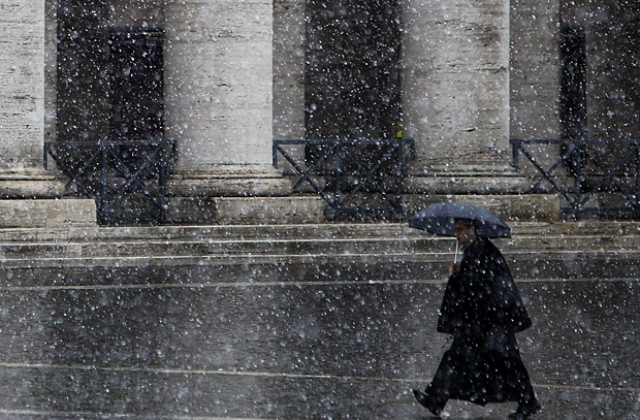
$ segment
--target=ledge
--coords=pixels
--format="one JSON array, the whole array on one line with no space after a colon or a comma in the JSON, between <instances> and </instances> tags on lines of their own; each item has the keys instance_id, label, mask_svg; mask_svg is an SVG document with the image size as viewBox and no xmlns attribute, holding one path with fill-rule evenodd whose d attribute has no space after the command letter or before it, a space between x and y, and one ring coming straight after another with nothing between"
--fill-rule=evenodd
<instances>
[{"instance_id":1,"label":"ledge","mask_svg":"<svg viewBox=\"0 0 640 420\"><path fill-rule=\"evenodd\" d=\"M88 226L95 226L97 218L96 206L94 201L89 199L11 199L7 200L0 200L0 228L41 227Z\"/></svg>"}]
</instances>

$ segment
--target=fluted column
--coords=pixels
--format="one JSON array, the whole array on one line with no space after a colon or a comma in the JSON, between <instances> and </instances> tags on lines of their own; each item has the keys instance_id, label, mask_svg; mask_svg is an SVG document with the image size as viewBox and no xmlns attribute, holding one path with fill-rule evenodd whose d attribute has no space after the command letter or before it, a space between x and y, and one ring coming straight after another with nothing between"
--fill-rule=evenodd
<instances>
[{"instance_id":1,"label":"fluted column","mask_svg":"<svg viewBox=\"0 0 640 420\"><path fill-rule=\"evenodd\" d=\"M284 182L271 165L272 119L272 72L273 6L271 0L166 0L165 5L166 33L165 64L166 136L178 140L179 156L170 186L172 193L186 195L228 194L255 195L277 192L285 188Z\"/></svg>"},{"instance_id":2,"label":"fluted column","mask_svg":"<svg viewBox=\"0 0 640 420\"><path fill-rule=\"evenodd\" d=\"M59 195L62 191L62 183L56 182L49 172L45 171L42 164L44 136L44 103L45 33L45 0L24 1L20 0L0 0L0 197L49 197Z\"/></svg>"},{"instance_id":3,"label":"fluted column","mask_svg":"<svg viewBox=\"0 0 640 420\"><path fill-rule=\"evenodd\" d=\"M72 224L81 225L94 224L96 220L96 210L93 200L77 199L59 200L65 186L43 167L45 113L44 108L45 74L45 0L0 0L0 227L58 227Z\"/></svg>"},{"instance_id":4,"label":"fluted column","mask_svg":"<svg viewBox=\"0 0 640 420\"><path fill-rule=\"evenodd\" d=\"M464 192L482 187L476 184L479 176L512 176L509 159L509 0L490 0L481 2L470 0L404 0L403 5L403 61L404 65L403 84L403 104L405 133L416 140L417 156L413 165L413 186L416 190ZM500 180L504 185L493 184L492 189L508 188L511 179ZM446 178L455 174L455 179Z\"/></svg>"}]
</instances>

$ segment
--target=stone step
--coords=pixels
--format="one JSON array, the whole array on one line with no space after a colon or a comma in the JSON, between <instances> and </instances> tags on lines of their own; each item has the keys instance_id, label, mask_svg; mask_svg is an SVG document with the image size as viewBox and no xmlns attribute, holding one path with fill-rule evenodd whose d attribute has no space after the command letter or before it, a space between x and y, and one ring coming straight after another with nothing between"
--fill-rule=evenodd
<instances>
[{"instance_id":1,"label":"stone step","mask_svg":"<svg viewBox=\"0 0 640 420\"><path fill-rule=\"evenodd\" d=\"M26 229L0 230L0 255L5 262L38 259L146 258L189 257L215 257L219 259L241 257L266 259L270 256L277 259L283 256L300 257L304 256L346 258L384 255L399 258L450 259L455 249L455 241L451 238L443 238L398 224L324 224L320 225L240 226L65 229ZM494 240L504 253L515 259L535 258L541 254L558 254L573 258L582 255L608 255L615 259L617 254L631 255L640 252L640 231L635 223L565 223L553 224L523 223L513 224L513 238Z\"/></svg>"},{"instance_id":2,"label":"stone step","mask_svg":"<svg viewBox=\"0 0 640 420\"><path fill-rule=\"evenodd\" d=\"M129 287L152 287L174 284L180 287L226 287L243 284L261 286L298 284L311 285L320 282L329 282L353 284L404 283L444 283L448 267L453 257L451 253L409 254L284 255L230 255L184 256L101 257L5 259L0 266L0 287L18 287L41 288L100 286L106 288ZM541 253L505 254L517 282L538 282L568 280L606 281L610 279L640 279L640 259L637 254L619 253L557 253Z\"/></svg>"},{"instance_id":3,"label":"stone step","mask_svg":"<svg viewBox=\"0 0 640 420\"><path fill-rule=\"evenodd\" d=\"M365 238L376 236L411 238L416 237L434 237L434 235L409 227L402 223L381 223L377 224L355 223L323 223L319 224L239 225L187 226L124 227L79 227L75 226L60 228L0 228L0 242L26 242L30 241L41 242L67 240L94 241L166 239L194 239L225 238L251 241L256 239L307 238L328 238L343 237ZM510 223L514 238L523 235L552 236L589 235L623 236L640 234L640 223L625 221L621 222L611 221L589 221L587 222L562 222L552 223L518 222Z\"/></svg>"},{"instance_id":4,"label":"stone step","mask_svg":"<svg viewBox=\"0 0 640 420\"><path fill-rule=\"evenodd\" d=\"M12 290L19 289L44 290L62 288L72 289L77 288L96 287L105 289L171 287L216 287L223 288L241 286L271 287L275 285L283 287L294 285L309 287L325 283L348 284L358 287L370 284L428 284L441 287L445 282L447 270L450 260L430 261L382 258L330 260L326 259L306 259L302 261L286 257L277 262L272 259L266 262L243 259L222 262L210 259L197 259L117 260L83 259L76 261L49 260L44 262L5 264L0 265L0 289ZM519 284L540 284L567 281L581 281L597 283L605 281L636 281L640 276L640 261L621 258L616 260L590 257L580 260L554 259L542 258L538 260L513 260L509 262L514 277Z\"/></svg>"}]
</instances>

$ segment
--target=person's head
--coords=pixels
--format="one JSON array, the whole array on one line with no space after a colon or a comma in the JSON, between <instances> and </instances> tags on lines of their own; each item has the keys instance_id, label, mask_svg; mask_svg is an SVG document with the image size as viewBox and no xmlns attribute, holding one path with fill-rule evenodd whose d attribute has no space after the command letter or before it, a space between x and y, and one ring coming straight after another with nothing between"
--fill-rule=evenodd
<instances>
[{"instance_id":1,"label":"person's head","mask_svg":"<svg viewBox=\"0 0 640 420\"><path fill-rule=\"evenodd\" d=\"M475 225L473 221L468 219L456 219L454 222L454 233L459 245L463 248L467 247L477 238L476 232Z\"/></svg>"}]
</instances>

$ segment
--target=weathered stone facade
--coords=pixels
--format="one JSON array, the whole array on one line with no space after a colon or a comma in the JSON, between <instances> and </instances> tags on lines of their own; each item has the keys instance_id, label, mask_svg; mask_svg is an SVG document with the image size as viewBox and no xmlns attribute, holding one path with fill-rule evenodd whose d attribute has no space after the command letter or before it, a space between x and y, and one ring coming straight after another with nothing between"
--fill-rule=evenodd
<instances>
[{"instance_id":1,"label":"weathered stone facade","mask_svg":"<svg viewBox=\"0 0 640 420\"><path fill-rule=\"evenodd\" d=\"M46 173L42 167L42 147L44 132L44 61L45 50L44 45L44 2L25 2L17 1L0 1L0 26L3 30L0 39L0 194L11 197L22 196L35 197L59 194L62 190L50 174Z\"/></svg>"},{"instance_id":2,"label":"weathered stone facade","mask_svg":"<svg viewBox=\"0 0 640 420\"><path fill-rule=\"evenodd\" d=\"M560 130L558 109L560 76L559 67L559 50L558 11L560 7L559 0L538 1L532 0L513 0L511 4L510 89L510 137L515 138L558 138Z\"/></svg>"},{"instance_id":3,"label":"weathered stone facade","mask_svg":"<svg viewBox=\"0 0 640 420\"><path fill-rule=\"evenodd\" d=\"M130 1L106 2L95 0L72 7L95 7L101 27L160 28L164 34L164 136L178 140L178 156L168 188L177 203L197 196L198 200L223 196L288 196L290 182L270 166L272 138L305 138L309 109L305 97L309 59L307 19L312 2L301 0ZM521 193L528 182L509 167L509 138L557 138L559 134L559 29L564 13L561 0L468 1L406 0L388 2L401 24L401 113L405 136L415 138L417 155L411 164L407 192L468 194ZM0 56L0 193L6 196L28 198L59 198L62 186L41 165L43 139L62 141L59 118L59 83L74 83L73 78L60 79L57 47L61 33L57 27L67 1L41 0L31 2L0 0ZM634 111L640 102L635 93L633 57L626 33L638 30L630 17L640 15L638 9L623 9L621 1L603 7L586 0L578 3L570 19L586 30L588 55L588 131L599 138L634 136ZM93 86L77 99L100 109L85 123L99 131L105 114ZM610 72L614 55L623 66Z\"/></svg>"},{"instance_id":4,"label":"weathered stone facade","mask_svg":"<svg viewBox=\"0 0 640 420\"><path fill-rule=\"evenodd\" d=\"M2 27L0 71L2 75L0 83L0 114L2 118L0 129L3 141L0 142L0 153L4 167L11 166L13 161L19 161L28 166L35 166L40 157L43 134L44 98L44 2L24 2L15 0L0 2L0 20Z\"/></svg>"}]
</instances>

